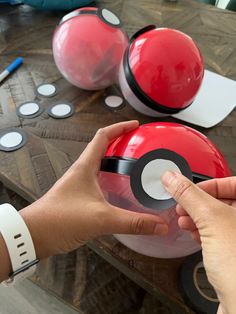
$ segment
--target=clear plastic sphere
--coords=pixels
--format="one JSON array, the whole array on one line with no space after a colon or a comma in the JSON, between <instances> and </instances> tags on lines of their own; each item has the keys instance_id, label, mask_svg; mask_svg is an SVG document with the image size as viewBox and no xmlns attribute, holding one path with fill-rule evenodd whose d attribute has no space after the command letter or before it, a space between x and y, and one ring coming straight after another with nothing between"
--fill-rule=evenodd
<instances>
[{"instance_id":1,"label":"clear plastic sphere","mask_svg":"<svg viewBox=\"0 0 236 314\"><path fill-rule=\"evenodd\" d=\"M136 199L133 194L130 185L130 177L123 175L105 172L101 172L99 178L100 185L104 195L110 204L122 208L132 211L137 212L156 214L164 218L169 225L169 232L167 236L125 235L114 235L119 241L129 248L139 253L149 256L161 258L174 258L186 256L196 252L196 251L200 250L200 246L197 242L193 240L189 232L181 230L178 225L178 217L174 207L167 210L159 211L142 206Z\"/></svg>"},{"instance_id":2,"label":"clear plastic sphere","mask_svg":"<svg viewBox=\"0 0 236 314\"><path fill-rule=\"evenodd\" d=\"M107 9L87 8L83 8L72 12L65 16L54 32L53 41L53 53L55 62L59 70L68 81L77 87L88 90L97 90L105 88L113 84L117 79L119 68L124 52L128 45L129 40L126 33L121 29L120 21L118 17Z\"/></svg>"},{"instance_id":3,"label":"clear plastic sphere","mask_svg":"<svg viewBox=\"0 0 236 314\"><path fill-rule=\"evenodd\" d=\"M161 183L161 178L164 172L168 170L176 171L180 172L195 183L213 178L221 178L230 176L230 170L225 159L219 150L206 136L191 128L177 123L159 122L155 122L142 125L130 132L124 134L111 143L106 152L101 164L101 171L99 177L99 183L105 197L110 204L130 211L148 213L161 216L169 226L169 230L168 235L164 236L134 235L114 235L118 240L131 249L139 253L153 257L166 258L176 258L186 256L194 253L200 249L200 245L192 239L190 232L180 229L178 225L178 216L175 209L176 203L166 191Z\"/></svg>"}]
</instances>

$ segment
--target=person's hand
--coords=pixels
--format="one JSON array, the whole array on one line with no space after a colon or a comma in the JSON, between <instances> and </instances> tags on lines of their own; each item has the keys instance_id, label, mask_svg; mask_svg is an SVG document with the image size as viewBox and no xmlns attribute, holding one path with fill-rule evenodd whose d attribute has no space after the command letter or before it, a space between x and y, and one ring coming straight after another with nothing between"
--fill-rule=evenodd
<instances>
[{"instance_id":1,"label":"person's hand","mask_svg":"<svg viewBox=\"0 0 236 314\"><path fill-rule=\"evenodd\" d=\"M207 275L209 280L215 289L222 304L223 313L236 313L236 307L234 297L236 290L236 209L234 209L236 196L236 178L217 179L201 183L199 187L180 174L173 172L168 172L163 175L162 181L167 191L174 197L178 204L176 210L179 215L179 226L183 229L190 230L194 239L201 242L203 253L203 260Z\"/></svg>"},{"instance_id":2,"label":"person's hand","mask_svg":"<svg viewBox=\"0 0 236 314\"><path fill-rule=\"evenodd\" d=\"M96 135L79 158L56 184L40 199L20 212L22 216L29 228L36 248L37 257L40 259L60 253L65 253L77 248L93 238L101 235L117 233L130 234L148 234L163 235L168 232L168 227L163 219L160 217L148 214L141 214L118 208L109 204L105 199L100 189L98 182L98 176L100 168L101 159L103 158L109 143L124 133L132 130L138 127L138 121L130 121L109 126L99 130Z\"/></svg>"}]
</instances>

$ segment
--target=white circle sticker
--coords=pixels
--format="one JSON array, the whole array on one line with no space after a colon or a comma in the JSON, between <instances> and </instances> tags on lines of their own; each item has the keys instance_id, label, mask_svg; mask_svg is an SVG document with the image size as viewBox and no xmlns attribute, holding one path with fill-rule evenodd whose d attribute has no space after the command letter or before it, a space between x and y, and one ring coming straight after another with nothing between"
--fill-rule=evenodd
<instances>
[{"instance_id":1,"label":"white circle sticker","mask_svg":"<svg viewBox=\"0 0 236 314\"><path fill-rule=\"evenodd\" d=\"M144 190L148 195L154 199L159 200L167 200L172 198L172 196L167 192L162 184L161 179L162 175L167 171L173 171L181 173L181 172L177 165L173 162L169 160L161 159L157 159L149 162L144 168L141 176L141 180L142 186Z\"/></svg>"},{"instance_id":2,"label":"white circle sticker","mask_svg":"<svg viewBox=\"0 0 236 314\"><path fill-rule=\"evenodd\" d=\"M12 148L17 146L22 143L23 138L21 134L17 132L11 132L4 134L0 139L0 145L7 148Z\"/></svg>"},{"instance_id":3,"label":"white circle sticker","mask_svg":"<svg viewBox=\"0 0 236 314\"><path fill-rule=\"evenodd\" d=\"M56 87L52 84L43 84L39 86L38 86L37 90L40 95L48 97L53 96L56 92Z\"/></svg>"},{"instance_id":4,"label":"white circle sticker","mask_svg":"<svg viewBox=\"0 0 236 314\"><path fill-rule=\"evenodd\" d=\"M21 114L26 116L36 114L39 110L40 109L38 104L33 102L29 102L24 104L19 107L19 111Z\"/></svg>"},{"instance_id":5,"label":"white circle sticker","mask_svg":"<svg viewBox=\"0 0 236 314\"><path fill-rule=\"evenodd\" d=\"M51 112L54 116L61 117L66 116L71 113L72 109L68 104L58 104L56 105L51 108Z\"/></svg>"},{"instance_id":6,"label":"white circle sticker","mask_svg":"<svg viewBox=\"0 0 236 314\"><path fill-rule=\"evenodd\" d=\"M119 19L115 14L110 11L106 9L103 9L102 11L102 15L104 19L104 20L113 25L117 25L116 26L120 24L120 20Z\"/></svg>"},{"instance_id":7,"label":"white circle sticker","mask_svg":"<svg viewBox=\"0 0 236 314\"><path fill-rule=\"evenodd\" d=\"M118 96L110 96L106 97L105 101L106 105L110 107L111 108L116 108L120 107L123 103L123 98L122 98Z\"/></svg>"}]
</instances>

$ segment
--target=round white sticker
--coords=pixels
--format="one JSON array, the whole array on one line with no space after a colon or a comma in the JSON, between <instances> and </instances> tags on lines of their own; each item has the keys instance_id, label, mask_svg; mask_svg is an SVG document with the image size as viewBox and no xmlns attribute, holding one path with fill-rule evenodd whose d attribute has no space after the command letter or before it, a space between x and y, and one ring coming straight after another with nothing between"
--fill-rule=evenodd
<instances>
[{"instance_id":1,"label":"round white sticker","mask_svg":"<svg viewBox=\"0 0 236 314\"><path fill-rule=\"evenodd\" d=\"M143 170L141 177L142 186L145 192L151 197L157 200L167 200L172 198L172 196L167 192L162 184L161 179L162 175L167 171L173 171L181 173L181 172L177 165L173 162L169 160L161 159L155 159L157 160L153 160L146 165Z\"/></svg>"},{"instance_id":2,"label":"round white sticker","mask_svg":"<svg viewBox=\"0 0 236 314\"><path fill-rule=\"evenodd\" d=\"M113 25L117 25L116 26L120 24L120 20L119 19L115 14L110 11L106 9L103 9L102 11L102 15L104 19L104 20Z\"/></svg>"},{"instance_id":3,"label":"round white sticker","mask_svg":"<svg viewBox=\"0 0 236 314\"><path fill-rule=\"evenodd\" d=\"M111 108L116 108L120 107L123 103L123 98L122 98L118 96L110 96L106 97L105 101L106 105L110 107Z\"/></svg>"},{"instance_id":4,"label":"round white sticker","mask_svg":"<svg viewBox=\"0 0 236 314\"><path fill-rule=\"evenodd\" d=\"M43 84L39 86L38 86L37 90L40 95L47 97L53 96L56 92L56 87L52 84Z\"/></svg>"},{"instance_id":5,"label":"round white sticker","mask_svg":"<svg viewBox=\"0 0 236 314\"><path fill-rule=\"evenodd\" d=\"M21 114L26 116L36 114L39 110L40 109L38 104L33 102L29 102L29 103L22 104L19 108L19 111Z\"/></svg>"},{"instance_id":6,"label":"round white sticker","mask_svg":"<svg viewBox=\"0 0 236 314\"><path fill-rule=\"evenodd\" d=\"M51 112L54 116L61 117L66 116L71 113L72 109L70 106L71 105L65 104L58 104L56 105L51 108Z\"/></svg>"},{"instance_id":7,"label":"round white sticker","mask_svg":"<svg viewBox=\"0 0 236 314\"><path fill-rule=\"evenodd\" d=\"M4 134L0 139L0 145L7 148L12 148L17 146L22 143L23 138L21 134L17 132L11 132Z\"/></svg>"}]
</instances>

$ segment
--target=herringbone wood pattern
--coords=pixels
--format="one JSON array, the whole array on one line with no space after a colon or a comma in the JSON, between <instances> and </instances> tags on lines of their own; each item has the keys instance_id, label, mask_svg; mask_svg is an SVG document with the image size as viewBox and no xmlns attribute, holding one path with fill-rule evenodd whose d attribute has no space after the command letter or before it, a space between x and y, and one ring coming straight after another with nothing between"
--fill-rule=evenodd
<instances>
[{"instance_id":1,"label":"herringbone wood pattern","mask_svg":"<svg viewBox=\"0 0 236 314\"><path fill-rule=\"evenodd\" d=\"M154 120L139 114L126 104L124 108L115 113L104 107L104 97L110 93L120 93L116 86L112 87L106 90L95 92L88 92L77 89L66 82L57 71L52 58L51 43L52 31L63 13L42 12L34 10L26 6L17 7L1 7L0 18L0 63L2 68L19 55L25 57L25 64L0 87L0 129L5 129L9 127L22 127L28 135L28 141L25 147L13 153L0 152L0 180L7 186L27 200L31 202L43 195L81 153L98 128L116 122L135 118L144 123ZM128 33L131 34L147 24L155 24L159 26L174 27L192 36L201 49L205 60L206 68L236 80L236 22L235 13L221 10L189 0L180 0L176 3L172 3L161 0L117 0L111 1L105 0L95 3L99 6L105 6L111 9L120 16ZM191 313L190 309L184 305L177 288L177 270L182 261L178 260L166 261L144 257L128 250L111 237L104 237L89 244L93 249L146 289L156 295L178 313ZM34 99L38 100L45 109L54 101L63 100L70 101L75 105L76 111L74 116L66 120L52 120L45 112L39 117L32 120L17 118L15 108L25 101ZM215 128L208 130L201 130L221 148L234 174L236 173L236 112L234 112ZM35 95L35 87L44 82L53 82L57 84L60 93L53 99L38 99ZM79 300L81 291L78 283L73 300Z\"/></svg>"}]
</instances>

